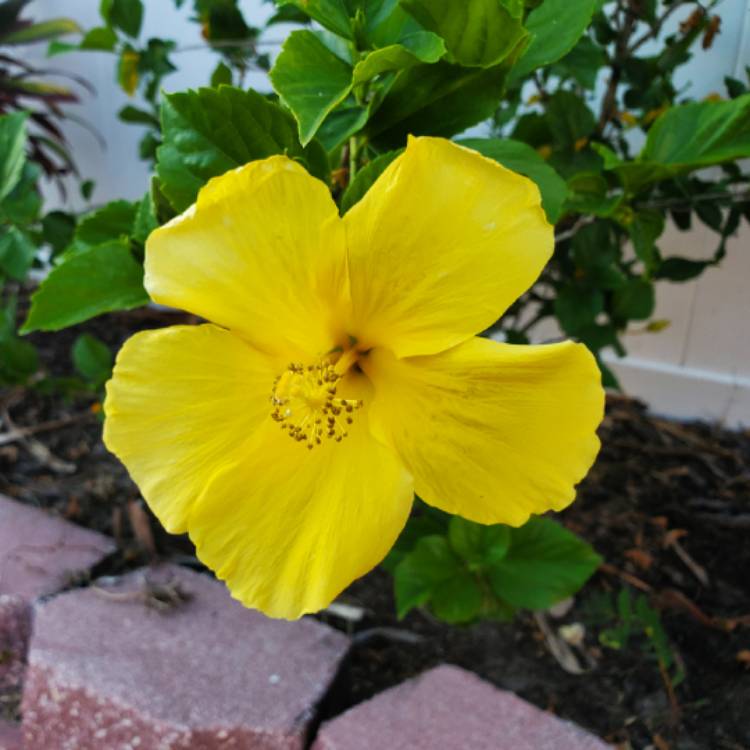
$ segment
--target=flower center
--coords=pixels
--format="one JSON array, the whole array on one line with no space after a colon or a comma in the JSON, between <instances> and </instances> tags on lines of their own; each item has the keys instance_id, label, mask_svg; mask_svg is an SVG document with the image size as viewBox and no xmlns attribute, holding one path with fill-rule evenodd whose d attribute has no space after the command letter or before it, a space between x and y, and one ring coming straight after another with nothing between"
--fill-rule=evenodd
<instances>
[{"instance_id":1,"label":"flower center","mask_svg":"<svg viewBox=\"0 0 750 750\"><path fill-rule=\"evenodd\" d=\"M271 416L295 442L306 443L308 449L322 444L324 439L331 439L339 442L348 435L347 426L353 424L353 412L362 407L363 401L356 399L342 399L337 396L337 384L356 358L356 353L346 352L335 364L328 359L307 366L292 362L283 373L275 379L270 400L273 406Z\"/></svg>"}]
</instances>

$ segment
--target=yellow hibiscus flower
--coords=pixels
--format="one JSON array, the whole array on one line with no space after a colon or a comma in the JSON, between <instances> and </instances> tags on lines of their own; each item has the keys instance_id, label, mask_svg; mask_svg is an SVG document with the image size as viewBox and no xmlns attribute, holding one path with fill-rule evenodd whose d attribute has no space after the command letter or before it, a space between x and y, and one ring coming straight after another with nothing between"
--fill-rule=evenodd
<instances>
[{"instance_id":1,"label":"yellow hibiscus flower","mask_svg":"<svg viewBox=\"0 0 750 750\"><path fill-rule=\"evenodd\" d=\"M584 346L568 342L541 346L515 346L476 337L534 282L553 250L553 231L543 215L538 188L531 181L470 150L439 138L416 138L386 170L361 201L341 219L327 187L282 155L250 163L212 180L200 191L196 205L148 237L144 283L154 301L190 311L212 323L137 333L122 347L106 393L104 443L124 462L155 514L170 533L188 532L200 558L226 582L235 598L274 617L292 618L326 607L349 583L381 562L407 521L415 490L427 503L477 522L522 525L532 514L567 507L599 448L595 429L603 416L603 394L597 364Z\"/></svg>"}]
</instances>

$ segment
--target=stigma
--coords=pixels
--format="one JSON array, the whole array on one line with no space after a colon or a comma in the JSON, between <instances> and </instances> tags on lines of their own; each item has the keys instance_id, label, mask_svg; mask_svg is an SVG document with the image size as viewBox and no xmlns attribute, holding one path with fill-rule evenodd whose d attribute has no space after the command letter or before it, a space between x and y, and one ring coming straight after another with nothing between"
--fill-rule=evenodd
<instances>
[{"instance_id":1,"label":"stigma","mask_svg":"<svg viewBox=\"0 0 750 750\"><path fill-rule=\"evenodd\" d=\"M305 444L309 450L329 439L340 443L348 434L348 428L353 422L354 412L363 406L362 400L338 398L337 389L343 374L331 361L322 361L314 365L291 363L285 371L275 379L270 400L272 404L271 416L294 441Z\"/></svg>"}]
</instances>

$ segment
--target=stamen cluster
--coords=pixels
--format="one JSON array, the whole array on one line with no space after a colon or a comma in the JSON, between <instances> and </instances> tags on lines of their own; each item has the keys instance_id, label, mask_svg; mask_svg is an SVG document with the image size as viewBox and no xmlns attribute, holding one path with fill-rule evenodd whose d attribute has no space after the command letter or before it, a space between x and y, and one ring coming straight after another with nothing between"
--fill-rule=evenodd
<instances>
[{"instance_id":1,"label":"stamen cluster","mask_svg":"<svg viewBox=\"0 0 750 750\"><path fill-rule=\"evenodd\" d=\"M353 412L362 407L363 401L356 399L344 399L337 397L337 385L342 377L330 361L323 361L313 365L304 366L298 363L290 363L286 371L275 379L270 400L274 407L270 415L295 442L306 442L308 450L322 444L324 437L339 442L348 435L347 426L353 424Z\"/></svg>"}]
</instances>

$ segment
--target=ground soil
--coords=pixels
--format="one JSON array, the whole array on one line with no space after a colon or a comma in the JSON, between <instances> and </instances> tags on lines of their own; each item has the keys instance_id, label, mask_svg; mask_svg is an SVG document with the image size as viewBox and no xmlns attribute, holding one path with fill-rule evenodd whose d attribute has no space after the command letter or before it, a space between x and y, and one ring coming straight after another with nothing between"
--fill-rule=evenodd
<instances>
[{"instance_id":1,"label":"ground soil","mask_svg":"<svg viewBox=\"0 0 750 750\"><path fill-rule=\"evenodd\" d=\"M489 622L462 628L442 625L424 611L414 611L402 621L395 619L391 578L379 569L352 585L341 600L362 609L365 616L356 624L334 615L323 616L330 624L353 634L355 645L325 711L331 715L440 662L453 662L627 749L750 750L750 433L729 432L716 425L678 423L649 416L638 402L612 396L601 432L603 449L572 507L560 515L565 525L592 543L606 562L562 616L521 614L512 624ZM148 514L121 464L103 448L97 393L45 393L35 389L0 390L0 415L6 415L0 435L12 426L38 430L22 439L0 443L0 492L54 511L71 520L115 536L121 549L99 572L112 574L158 558L197 566L189 541L166 535ZM85 329L115 348L134 330L185 321L169 313L149 310L108 316L59 334L34 334L46 373L59 377L71 375L70 344ZM624 588L644 596L661 617L673 664L661 669L647 634L634 632L626 645L617 650L601 643L602 631L619 623L613 608L607 625L602 618L603 595L614 597ZM575 624L583 642L569 647L573 659L552 655L561 640L559 628ZM686 677L675 687L670 679L681 669Z\"/></svg>"}]
</instances>

